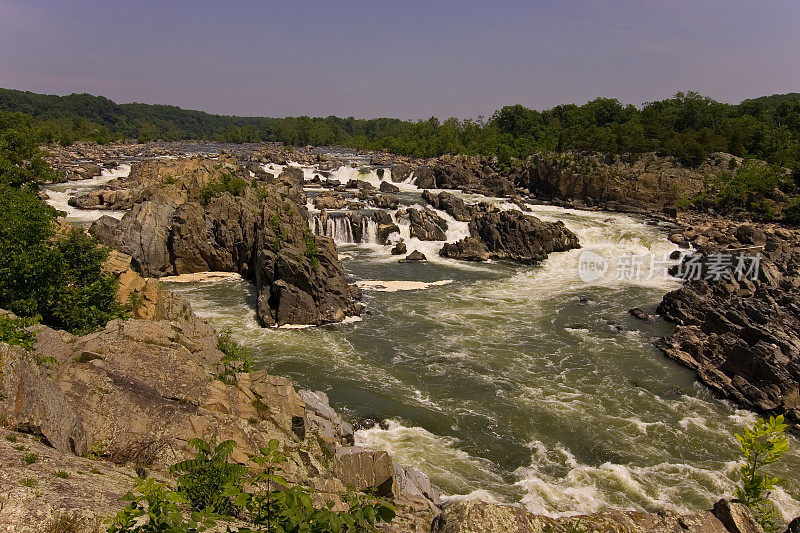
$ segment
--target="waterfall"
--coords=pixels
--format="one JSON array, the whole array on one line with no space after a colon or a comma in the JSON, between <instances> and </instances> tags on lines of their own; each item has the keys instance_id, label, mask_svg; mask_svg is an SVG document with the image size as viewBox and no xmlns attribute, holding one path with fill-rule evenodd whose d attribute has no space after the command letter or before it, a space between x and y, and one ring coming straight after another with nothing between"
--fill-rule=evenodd
<instances>
[{"instance_id":1,"label":"waterfall","mask_svg":"<svg viewBox=\"0 0 800 533\"><path fill-rule=\"evenodd\" d=\"M376 221L369 217L365 217L362 221L362 243L375 244L378 242L377 236L378 225Z\"/></svg>"},{"instance_id":2,"label":"waterfall","mask_svg":"<svg viewBox=\"0 0 800 533\"><path fill-rule=\"evenodd\" d=\"M352 225L350 218L345 216L341 217L324 216L320 214L316 214L309 221L309 227L315 234L322 235L331 238L338 244L351 243L355 242Z\"/></svg>"}]
</instances>

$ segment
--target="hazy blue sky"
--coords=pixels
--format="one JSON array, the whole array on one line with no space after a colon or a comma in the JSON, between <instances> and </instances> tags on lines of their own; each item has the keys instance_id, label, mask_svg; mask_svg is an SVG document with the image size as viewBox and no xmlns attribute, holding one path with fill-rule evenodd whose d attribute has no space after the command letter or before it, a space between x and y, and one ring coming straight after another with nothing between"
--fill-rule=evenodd
<instances>
[{"instance_id":1,"label":"hazy blue sky","mask_svg":"<svg viewBox=\"0 0 800 533\"><path fill-rule=\"evenodd\" d=\"M608 95L636 105L691 88L721 101L739 102L742 98L800 90L800 0L778 0L492 1L338 1L68 0L0 0L0 87L51 93L90 92L122 102L162 103L226 114L273 116L299 115L415 118L489 115L502 105L518 103L539 109Z\"/></svg>"}]
</instances>

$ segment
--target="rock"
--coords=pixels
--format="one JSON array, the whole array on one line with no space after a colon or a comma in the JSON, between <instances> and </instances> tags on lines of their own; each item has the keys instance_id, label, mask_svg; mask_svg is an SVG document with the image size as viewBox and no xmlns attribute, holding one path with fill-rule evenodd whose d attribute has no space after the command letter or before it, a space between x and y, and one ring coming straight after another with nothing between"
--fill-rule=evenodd
<instances>
[{"instance_id":1,"label":"rock","mask_svg":"<svg viewBox=\"0 0 800 533\"><path fill-rule=\"evenodd\" d=\"M562 222L544 222L535 217L513 210L498 212L491 212L480 215L471 221L469 226L471 235L483 242L491 258L508 259L524 263L534 263L545 259L548 254L554 251L564 251L579 247L578 237L564 226Z\"/></svg>"},{"instance_id":2,"label":"rock","mask_svg":"<svg viewBox=\"0 0 800 533\"><path fill-rule=\"evenodd\" d=\"M739 226L736 230L735 235L736 239L743 244L750 245L764 245L766 241L766 234L761 230L751 225L745 225L747 224Z\"/></svg>"},{"instance_id":3,"label":"rock","mask_svg":"<svg viewBox=\"0 0 800 533\"><path fill-rule=\"evenodd\" d=\"M467 237L454 243L445 243L439 253L443 257L471 261L487 261L490 257L489 251L480 239L473 237Z\"/></svg>"},{"instance_id":4,"label":"rock","mask_svg":"<svg viewBox=\"0 0 800 533\"><path fill-rule=\"evenodd\" d=\"M410 166L406 164L400 163L392 166L390 170L391 170L391 180L394 182L402 182L406 181L411 174L412 170Z\"/></svg>"},{"instance_id":5,"label":"rock","mask_svg":"<svg viewBox=\"0 0 800 533\"><path fill-rule=\"evenodd\" d=\"M374 197L374 203L376 207L383 209L395 209L399 205L399 201L398 197L392 194L379 194Z\"/></svg>"},{"instance_id":6,"label":"rock","mask_svg":"<svg viewBox=\"0 0 800 533\"><path fill-rule=\"evenodd\" d=\"M399 262L414 262L427 261L427 257L423 253L418 251L419 250L414 250L403 259Z\"/></svg>"},{"instance_id":7,"label":"rock","mask_svg":"<svg viewBox=\"0 0 800 533\"><path fill-rule=\"evenodd\" d=\"M472 212L461 199L448 192L442 192L435 195L426 190L423 193L423 199L429 203L436 209L444 211L458 221L470 221L472 218Z\"/></svg>"},{"instance_id":8,"label":"rock","mask_svg":"<svg viewBox=\"0 0 800 533\"><path fill-rule=\"evenodd\" d=\"M673 250L669 255L669 259L672 260L676 260L681 258L682 254L679 250Z\"/></svg>"},{"instance_id":9,"label":"rock","mask_svg":"<svg viewBox=\"0 0 800 533\"><path fill-rule=\"evenodd\" d=\"M388 242L389 237L394 234L399 234L400 231L398 226L392 223L390 224L379 224L377 230L377 239L379 244L384 245Z\"/></svg>"},{"instance_id":10,"label":"rock","mask_svg":"<svg viewBox=\"0 0 800 533\"><path fill-rule=\"evenodd\" d=\"M785 533L800 533L800 517L793 519L788 525L787 529Z\"/></svg>"},{"instance_id":11,"label":"rock","mask_svg":"<svg viewBox=\"0 0 800 533\"><path fill-rule=\"evenodd\" d=\"M327 395L321 391L314 392L306 390L300 390L298 393L305 404L306 408L306 416L308 420L310 430L316 432L320 437L346 445L352 445L354 440L353 427L352 425L342 420L341 416L330 407Z\"/></svg>"},{"instance_id":12,"label":"rock","mask_svg":"<svg viewBox=\"0 0 800 533\"><path fill-rule=\"evenodd\" d=\"M647 321L651 320L649 314L648 314L638 307L636 307L629 310L629 314L634 317L640 320Z\"/></svg>"},{"instance_id":13,"label":"rock","mask_svg":"<svg viewBox=\"0 0 800 533\"><path fill-rule=\"evenodd\" d=\"M764 533L763 529L755 519L751 511L744 505L739 503L735 503L722 499L714 504L713 513L727 529L731 533Z\"/></svg>"},{"instance_id":14,"label":"rock","mask_svg":"<svg viewBox=\"0 0 800 533\"><path fill-rule=\"evenodd\" d=\"M131 256L133 268L146 276L156 277L206 271L236 272L255 283L258 295L257 315L263 325L284 324L317 324L340 321L359 312L361 308L352 300L334 242L327 238L309 233L305 196L302 191L302 170L288 167L270 184L261 184L258 196L253 188L247 188L239 197L226 193L213 198L205 205L191 199L200 197L198 188L217 178L222 169L237 169L230 162L197 158L184 160L169 160L162 165L152 162L137 170L137 183L147 183L138 196L151 199L140 201L119 221L104 216L94 223L91 230L101 242ZM318 198L318 205L332 208L346 204L344 196L328 193Z\"/></svg>"},{"instance_id":15,"label":"rock","mask_svg":"<svg viewBox=\"0 0 800 533\"><path fill-rule=\"evenodd\" d=\"M424 189L432 189L437 188L435 176L433 168L426 165L417 167L414 171L414 182L417 187Z\"/></svg>"},{"instance_id":16,"label":"rock","mask_svg":"<svg viewBox=\"0 0 800 533\"><path fill-rule=\"evenodd\" d=\"M434 521L431 533L539 533L545 531L555 533L587 532L618 533L636 532L643 533L728 533L724 526L712 513L705 511L689 515L679 515L666 511L655 514L632 511L612 511L587 515L569 516L557 518L531 514L520 506L466 500L454 502L446 506L441 516Z\"/></svg>"},{"instance_id":17,"label":"rock","mask_svg":"<svg viewBox=\"0 0 800 533\"><path fill-rule=\"evenodd\" d=\"M432 241L442 241L446 240L446 235L447 223L436 214L437 213L429 208L419 209L415 209L409 208L407 213L409 218L410 230L410 235L421 240Z\"/></svg>"},{"instance_id":18,"label":"rock","mask_svg":"<svg viewBox=\"0 0 800 533\"><path fill-rule=\"evenodd\" d=\"M386 193L392 193L392 194L400 192L400 188L387 181L381 181L379 188L379 191Z\"/></svg>"},{"instance_id":19,"label":"rock","mask_svg":"<svg viewBox=\"0 0 800 533\"><path fill-rule=\"evenodd\" d=\"M391 249L391 253L394 255L402 255L407 253L407 248L405 243L403 242L399 242Z\"/></svg>"},{"instance_id":20,"label":"rock","mask_svg":"<svg viewBox=\"0 0 800 533\"><path fill-rule=\"evenodd\" d=\"M343 195L326 192L319 196L313 198L313 204L315 208L320 210L343 209L347 204L347 200Z\"/></svg>"},{"instance_id":21,"label":"rock","mask_svg":"<svg viewBox=\"0 0 800 533\"><path fill-rule=\"evenodd\" d=\"M673 206L665 206L662 208L662 212L667 216L672 218L676 218L678 213L677 207Z\"/></svg>"}]
</instances>

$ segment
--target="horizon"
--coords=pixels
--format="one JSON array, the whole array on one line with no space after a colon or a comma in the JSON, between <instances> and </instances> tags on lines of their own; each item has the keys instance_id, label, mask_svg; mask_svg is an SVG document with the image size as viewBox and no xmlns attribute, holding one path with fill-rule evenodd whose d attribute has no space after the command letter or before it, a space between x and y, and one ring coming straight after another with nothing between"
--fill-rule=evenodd
<instances>
[{"instance_id":1,"label":"horizon","mask_svg":"<svg viewBox=\"0 0 800 533\"><path fill-rule=\"evenodd\" d=\"M143 1L108 4L100 1L0 0L0 86L41 93L102 95L118 103L156 103L222 115L258 117L311 116L396 117L404 120L488 117L503 106L517 104L539 110L606 97L637 106L690 89L720 102L735 103L750 98L800 90L800 57L790 52L800 47L794 24L800 17L800 4L784 0L772 3L769 9L743 2L611 2L533 3L501 2L490 5L444 1L433 4L414 1L400 4L346 0L334 6L320 2L287 3L242 1L219 7L218 3L181 1L155 6Z\"/></svg>"}]
</instances>

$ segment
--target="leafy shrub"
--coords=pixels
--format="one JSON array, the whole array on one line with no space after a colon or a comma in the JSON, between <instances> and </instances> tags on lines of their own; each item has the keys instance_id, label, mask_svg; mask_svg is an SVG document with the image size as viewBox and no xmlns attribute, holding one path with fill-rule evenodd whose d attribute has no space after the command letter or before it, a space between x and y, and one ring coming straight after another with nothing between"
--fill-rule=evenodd
<instances>
[{"instance_id":1,"label":"leafy shrub","mask_svg":"<svg viewBox=\"0 0 800 533\"><path fill-rule=\"evenodd\" d=\"M256 455L249 458L260 467L257 472L242 465L231 464L227 461L234 447L233 440L217 444L193 438L192 444L198 451L197 458L174 465L169 470L182 473L178 481L179 491L172 491L165 485L148 478L124 498L130 502L111 522L108 533L141 533L158 532L191 533L203 531L216 526L216 521L224 518L216 508L215 503L233 512L237 508L242 510L255 529L226 529L231 533L276 532L345 533L375 531L375 524L391 522L395 516L395 509L380 499L349 498L349 511L334 512L332 501L319 509L314 506L310 489L299 485L290 487L286 479L278 473L286 459L275 438ZM202 497L194 502L190 490ZM190 511L204 504L209 504L200 511ZM226 502L232 503L235 507L229 507ZM184 518L188 511L189 519Z\"/></svg>"},{"instance_id":2,"label":"leafy shrub","mask_svg":"<svg viewBox=\"0 0 800 533\"><path fill-rule=\"evenodd\" d=\"M215 516L210 510L191 513L188 521L183 517L182 507L188 502L184 493L172 491L164 484L149 478L138 485L134 491L128 494L122 499L131 502L112 519L108 533L154 533L159 532L182 533L192 533L205 531L209 528L216 526Z\"/></svg>"},{"instance_id":3,"label":"leafy shrub","mask_svg":"<svg viewBox=\"0 0 800 533\"><path fill-rule=\"evenodd\" d=\"M735 435L740 447L743 459L740 469L741 481L736 490L736 498L752 509L756 517L766 531L777 531L779 515L775 506L769 499L770 492L779 484L781 480L763 473L762 468L778 461L788 449L788 441L784 432L788 426L784 422L784 417L781 415L776 417L770 417L768 421L760 418L752 428L746 428L743 433Z\"/></svg>"},{"instance_id":4,"label":"leafy shrub","mask_svg":"<svg viewBox=\"0 0 800 533\"><path fill-rule=\"evenodd\" d=\"M33 350L33 346L35 341L35 334L24 329L38 322L38 317L22 318L13 318L8 316L0 315L0 342L4 342L8 344L20 346L29 351Z\"/></svg>"},{"instance_id":5,"label":"leafy shrub","mask_svg":"<svg viewBox=\"0 0 800 533\"><path fill-rule=\"evenodd\" d=\"M221 362L222 368L217 377L220 381L230 384L232 383L237 372L252 372L254 365L249 349L241 345L232 339L232 335L231 328L227 326L219 336L218 343L218 347L224 354Z\"/></svg>"},{"instance_id":6,"label":"leafy shrub","mask_svg":"<svg viewBox=\"0 0 800 533\"><path fill-rule=\"evenodd\" d=\"M225 172L220 179L211 182L200 192L200 199L202 204L207 205L212 198L219 196L227 192L235 196L241 196L249 186L249 182L240 176Z\"/></svg>"},{"instance_id":7,"label":"leafy shrub","mask_svg":"<svg viewBox=\"0 0 800 533\"><path fill-rule=\"evenodd\" d=\"M29 452L29 453L24 454L22 458L22 462L27 465L30 465L35 463L39 461L39 455L33 452Z\"/></svg>"},{"instance_id":8,"label":"leafy shrub","mask_svg":"<svg viewBox=\"0 0 800 533\"><path fill-rule=\"evenodd\" d=\"M318 259L319 252L315 237L308 229L304 234L305 249L303 254L310 259L312 270L315 270L319 268L320 264L319 257Z\"/></svg>"},{"instance_id":9,"label":"leafy shrub","mask_svg":"<svg viewBox=\"0 0 800 533\"><path fill-rule=\"evenodd\" d=\"M46 325L78 334L83 334L101 327L110 319L125 315L124 310L114 302L118 283L113 275L102 272L102 266L107 256L107 249L97 246L96 239L76 229L58 237L54 237L55 210L41 202L32 191L0 185L0 307L11 311L23 318L41 317L41 321Z\"/></svg>"},{"instance_id":10,"label":"leafy shrub","mask_svg":"<svg viewBox=\"0 0 800 533\"><path fill-rule=\"evenodd\" d=\"M25 487L31 488L35 487L38 483L36 479L28 478L23 478L20 480L20 484Z\"/></svg>"},{"instance_id":11,"label":"leafy shrub","mask_svg":"<svg viewBox=\"0 0 800 533\"><path fill-rule=\"evenodd\" d=\"M780 170L756 161L746 161L739 169L733 172L724 172L717 176L706 180L704 191L694 198L694 204L705 207L714 207L726 212L745 211L765 220L772 220L775 216L774 202L776 189L784 182L784 178Z\"/></svg>"},{"instance_id":12,"label":"leafy shrub","mask_svg":"<svg viewBox=\"0 0 800 533\"><path fill-rule=\"evenodd\" d=\"M187 497L192 509L196 511L200 511L209 507L219 514L230 515L233 510L233 504L230 499L222 494L227 486L241 488L243 476L247 473L247 468L241 465L227 462L235 446L235 441L228 440L218 444L213 437L210 443L201 439L195 438L189 441L190 446L196 449L198 453L194 459L180 462L170 467L170 472L181 474L178 480L178 487Z\"/></svg>"},{"instance_id":13,"label":"leafy shrub","mask_svg":"<svg viewBox=\"0 0 800 533\"><path fill-rule=\"evenodd\" d=\"M795 225L800 225L800 197L795 197L790 200L784 212L784 222Z\"/></svg>"}]
</instances>

